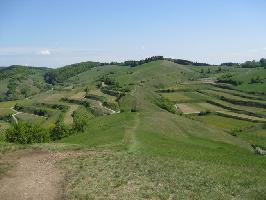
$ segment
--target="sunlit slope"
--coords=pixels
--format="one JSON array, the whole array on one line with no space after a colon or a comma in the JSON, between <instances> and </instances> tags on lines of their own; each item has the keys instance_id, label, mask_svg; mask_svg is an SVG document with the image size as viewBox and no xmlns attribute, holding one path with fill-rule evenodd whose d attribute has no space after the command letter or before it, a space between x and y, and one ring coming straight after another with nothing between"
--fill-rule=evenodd
<instances>
[{"instance_id":1,"label":"sunlit slope","mask_svg":"<svg viewBox=\"0 0 266 200\"><path fill-rule=\"evenodd\" d=\"M177 82L183 81L187 80L191 78L197 77L197 74L186 66L176 64L172 62L161 60L163 61L158 61L152 62L135 67L130 69L130 70L127 74L122 77L118 77L118 81L125 83L135 83L135 84L142 81L142 83L148 83L149 86L158 87L162 87L175 84Z\"/></svg>"},{"instance_id":2,"label":"sunlit slope","mask_svg":"<svg viewBox=\"0 0 266 200\"><path fill-rule=\"evenodd\" d=\"M77 84L76 86L84 85L89 84L87 85L92 85L98 78L104 75L108 75L123 85L131 84L135 84L149 82L151 86L157 87L165 85L171 85L177 82L183 81L197 77L198 77L198 74L187 66L180 65L167 61L164 60L160 61L156 61L134 67L123 66L111 65L98 66L80 74L69 79L69 84Z\"/></svg>"},{"instance_id":3,"label":"sunlit slope","mask_svg":"<svg viewBox=\"0 0 266 200\"><path fill-rule=\"evenodd\" d=\"M180 146L190 146L191 151L197 151L197 149L206 149L210 150L218 148L223 149L223 145L234 146L250 152L250 146L246 143L217 128L206 126L205 124L185 117L170 113L157 106L155 102L159 95L156 91L160 88L175 84L177 82L185 82L194 78L197 78L198 74L192 71L188 67L165 61L157 61L131 68L122 66L105 66L93 69L79 75L73 81L86 85L93 85L99 76L108 74L121 84L129 85L131 89L130 93L122 98L122 106L126 106L133 101L136 105L137 113L123 113L110 116L106 116L94 119L90 121L85 133L74 135L61 141L62 142L83 144L95 147L112 146L129 149L131 151L161 151L158 145L165 145L169 152L176 152L181 151L177 144L183 144Z\"/></svg>"}]
</instances>

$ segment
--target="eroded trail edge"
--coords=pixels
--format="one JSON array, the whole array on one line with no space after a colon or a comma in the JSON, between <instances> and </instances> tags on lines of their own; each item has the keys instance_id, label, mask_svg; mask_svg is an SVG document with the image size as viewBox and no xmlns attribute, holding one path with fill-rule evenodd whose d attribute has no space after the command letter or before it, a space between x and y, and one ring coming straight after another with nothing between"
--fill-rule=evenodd
<instances>
[{"instance_id":1,"label":"eroded trail edge","mask_svg":"<svg viewBox=\"0 0 266 200\"><path fill-rule=\"evenodd\" d=\"M62 199L63 197L63 187L64 175L62 171L56 166L56 162L61 160L67 157L76 156L71 153L55 153L39 151L22 151L13 153L8 157L8 162L16 162L15 166L6 173L5 175L0 178L0 199L10 200L13 199L18 199L22 200L27 199L41 199L45 200Z\"/></svg>"}]
</instances>

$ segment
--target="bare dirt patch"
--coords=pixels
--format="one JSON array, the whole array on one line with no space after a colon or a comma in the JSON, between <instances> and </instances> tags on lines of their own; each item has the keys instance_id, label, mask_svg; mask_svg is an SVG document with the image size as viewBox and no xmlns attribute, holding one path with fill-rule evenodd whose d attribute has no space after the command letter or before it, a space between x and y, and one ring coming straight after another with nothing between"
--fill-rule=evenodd
<instances>
[{"instance_id":1,"label":"bare dirt patch","mask_svg":"<svg viewBox=\"0 0 266 200\"><path fill-rule=\"evenodd\" d=\"M196 108L193 108L186 104L176 104L176 108L177 106L181 111L182 113L187 114L196 114L200 113L200 111L195 109Z\"/></svg>"},{"instance_id":2,"label":"bare dirt patch","mask_svg":"<svg viewBox=\"0 0 266 200\"><path fill-rule=\"evenodd\" d=\"M57 93L53 94L47 95L48 96L44 98L43 101L44 102L48 103L46 102L50 102L61 101L59 100L63 98L67 95L64 94Z\"/></svg>"},{"instance_id":3,"label":"bare dirt patch","mask_svg":"<svg viewBox=\"0 0 266 200\"><path fill-rule=\"evenodd\" d=\"M41 199L45 200L56 199L63 199L63 187L64 175L62 171L56 166L56 162L61 160L69 156L75 156L70 153L55 153L39 151L19 151L17 152L5 155L1 160L1 162L6 162L13 163L14 167L10 169L7 173L0 178L0 199L10 200L13 199Z\"/></svg>"},{"instance_id":4,"label":"bare dirt patch","mask_svg":"<svg viewBox=\"0 0 266 200\"><path fill-rule=\"evenodd\" d=\"M80 100L84 98L86 94L86 92L79 92L74 95L69 98L71 99Z\"/></svg>"}]
</instances>

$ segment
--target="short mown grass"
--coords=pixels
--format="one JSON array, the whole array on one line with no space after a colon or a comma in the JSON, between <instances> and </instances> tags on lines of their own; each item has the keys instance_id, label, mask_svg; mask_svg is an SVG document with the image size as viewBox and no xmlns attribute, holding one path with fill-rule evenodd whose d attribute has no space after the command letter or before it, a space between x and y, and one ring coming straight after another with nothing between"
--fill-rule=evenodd
<instances>
[{"instance_id":1,"label":"short mown grass","mask_svg":"<svg viewBox=\"0 0 266 200\"><path fill-rule=\"evenodd\" d=\"M169 100L173 102L183 103L184 102L201 102L205 100L206 100L206 98L196 92L173 92L169 93L163 93L162 95Z\"/></svg>"},{"instance_id":2,"label":"short mown grass","mask_svg":"<svg viewBox=\"0 0 266 200\"><path fill-rule=\"evenodd\" d=\"M124 113L116 114L111 116L111 115L99 117L89 120L86 128L84 132L73 135L63 139L58 142L62 143L77 144L84 145L87 147L93 147L122 149L125 148L125 143L124 141L126 130L133 126L135 113L128 113Z\"/></svg>"},{"instance_id":3,"label":"short mown grass","mask_svg":"<svg viewBox=\"0 0 266 200\"><path fill-rule=\"evenodd\" d=\"M232 129L239 128L243 129L251 126L255 126L255 123L253 122L245 121L237 119L230 118L222 116L219 116L214 114L210 114L210 115L201 116L193 117L196 119L210 126L214 126L221 129L229 131Z\"/></svg>"}]
</instances>

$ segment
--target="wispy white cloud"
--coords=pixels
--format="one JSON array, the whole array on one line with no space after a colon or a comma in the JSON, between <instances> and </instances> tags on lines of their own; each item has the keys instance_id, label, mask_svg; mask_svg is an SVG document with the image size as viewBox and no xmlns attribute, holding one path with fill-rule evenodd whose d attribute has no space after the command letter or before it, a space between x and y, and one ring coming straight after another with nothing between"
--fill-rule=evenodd
<instances>
[{"instance_id":1,"label":"wispy white cloud","mask_svg":"<svg viewBox=\"0 0 266 200\"><path fill-rule=\"evenodd\" d=\"M26 48L22 47L0 47L0 56L14 55L19 56L25 56L44 55L42 56L52 55L56 56L57 55L100 55L104 53L108 53L109 52L99 49L78 49L72 48L74 49L68 48L40 48L30 47Z\"/></svg>"},{"instance_id":2,"label":"wispy white cloud","mask_svg":"<svg viewBox=\"0 0 266 200\"><path fill-rule=\"evenodd\" d=\"M53 67L58 66L62 66L68 64L85 61L89 60L94 61L110 61L115 60L116 56L112 51L100 49L74 48L64 48L56 47L58 48L46 47L0 47L0 66L7 66L15 64L23 64L27 63L32 66L49 66Z\"/></svg>"},{"instance_id":3,"label":"wispy white cloud","mask_svg":"<svg viewBox=\"0 0 266 200\"><path fill-rule=\"evenodd\" d=\"M50 50L46 49L35 48L19 47L5 47L1 48L0 46L0 56L6 56L10 55L19 56L24 56L31 55L29 56L38 55L49 55L51 54Z\"/></svg>"},{"instance_id":4,"label":"wispy white cloud","mask_svg":"<svg viewBox=\"0 0 266 200\"><path fill-rule=\"evenodd\" d=\"M37 52L38 55L48 56L46 55L51 55L51 54L50 50L46 49L44 49Z\"/></svg>"}]
</instances>

